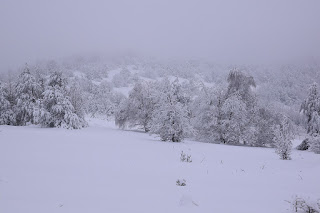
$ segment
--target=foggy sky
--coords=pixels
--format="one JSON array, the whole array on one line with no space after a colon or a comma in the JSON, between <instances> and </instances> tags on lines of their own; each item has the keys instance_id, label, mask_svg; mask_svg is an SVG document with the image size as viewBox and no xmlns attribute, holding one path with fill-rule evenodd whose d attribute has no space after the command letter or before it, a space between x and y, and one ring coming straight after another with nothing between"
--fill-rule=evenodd
<instances>
[{"instance_id":1,"label":"foggy sky","mask_svg":"<svg viewBox=\"0 0 320 213\"><path fill-rule=\"evenodd\" d=\"M203 57L219 62L234 62L247 63L261 61L278 61L293 60L306 57L315 57L320 58L320 0L222 0L126 0L76 0L19 0L0 0L0 71L4 71L27 62L31 63L38 59L61 57L79 53L125 51L135 51L139 53L172 57Z\"/></svg>"}]
</instances>

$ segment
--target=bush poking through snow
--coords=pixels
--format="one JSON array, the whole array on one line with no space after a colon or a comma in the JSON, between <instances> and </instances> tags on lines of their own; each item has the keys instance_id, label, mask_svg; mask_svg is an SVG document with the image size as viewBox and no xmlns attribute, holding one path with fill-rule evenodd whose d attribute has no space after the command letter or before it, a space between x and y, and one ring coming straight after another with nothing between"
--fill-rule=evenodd
<instances>
[{"instance_id":1,"label":"bush poking through snow","mask_svg":"<svg viewBox=\"0 0 320 213\"><path fill-rule=\"evenodd\" d=\"M306 213L320 213L320 199L319 199L315 201L308 199L301 198L296 196L291 203L293 212Z\"/></svg>"},{"instance_id":2,"label":"bush poking through snow","mask_svg":"<svg viewBox=\"0 0 320 213\"><path fill-rule=\"evenodd\" d=\"M186 186L186 180L184 179L180 180L182 179L178 179L176 182L176 185L179 186Z\"/></svg>"},{"instance_id":3,"label":"bush poking through snow","mask_svg":"<svg viewBox=\"0 0 320 213\"><path fill-rule=\"evenodd\" d=\"M191 163L192 162L191 155L188 155L182 151L181 154L180 158L181 162L186 162Z\"/></svg>"},{"instance_id":4,"label":"bush poking through snow","mask_svg":"<svg viewBox=\"0 0 320 213\"><path fill-rule=\"evenodd\" d=\"M308 150L310 146L309 141L309 139L307 138L303 140L301 144L296 147L297 150L299 150L303 151Z\"/></svg>"}]
</instances>

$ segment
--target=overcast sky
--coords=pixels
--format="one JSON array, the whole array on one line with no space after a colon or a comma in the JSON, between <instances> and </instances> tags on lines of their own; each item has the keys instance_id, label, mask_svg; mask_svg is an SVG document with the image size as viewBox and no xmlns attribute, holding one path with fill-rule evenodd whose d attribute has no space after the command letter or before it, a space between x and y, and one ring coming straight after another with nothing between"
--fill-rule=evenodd
<instances>
[{"instance_id":1,"label":"overcast sky","mask_svg":"<svg viewBox=\"0 0 320 213\"><path fill-rule=\"evenodd\" d=\"M99 51L108 52L130 50L145 54L150 54L174 57L203 57L222 62L242 62L282 60L287 60L308 57L320 57L320 0L235 0L231 1L225 0L126 0L73 0L0 0L0 70L4 71L27 62L31 63L37 59L62 57L74 54Z\"/></svg>"}]
</instances>

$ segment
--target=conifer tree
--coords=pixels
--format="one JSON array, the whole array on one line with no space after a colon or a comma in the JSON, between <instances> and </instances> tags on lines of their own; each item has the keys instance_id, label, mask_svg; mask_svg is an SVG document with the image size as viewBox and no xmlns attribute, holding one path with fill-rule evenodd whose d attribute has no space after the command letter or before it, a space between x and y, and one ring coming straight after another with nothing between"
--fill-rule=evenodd
<instances>
[{"instance_id":1,"label":"conifer tree","mask_svg":"<svg viewBox=\"0 0 320 213\"><path fill-rule=\"evenodd\" d=\"M36 113L37 122L45 127L61 127L71 129L78 129L87 125L84 119L78 117L72 104L69 97L66 94L65 86L66 80L62 78L62 73L58 72L54 72L50 77L48 85L44 93L43 94L43 98L40 102L40 107Z\"/></svg>"},{"instance_id":2,"label":"conifer tree","mask_svg":"<svg viewBox=\"0 0 320 213\"><path fill-rule=\"evenodd\" d=\"M300 111L305 115L307 124L307 133L311 135L316 134L320 134L320 99L318 90L318 86L315 82L310 86L308 96L302 104L301 107Z\"/></svg>"},{"instance_id":3,"label":"conifer tree","mask_svg":"<svg viewBox=\"0 0 320 213\"><path fill-rule=\"evenodd\" d=\"M276 147L276 152L280 157L280 159L285 160L290 160L291 158L292 143L291 140L293 135L292 132L292 127L290 121L287 117L283 116L281 119L281 121L280 125L275 125L274 130L274 139Z\"/></svg>"},{"instance_id":4,"label":"conifer tree","mask_svg":"<svg viewBox=\"0 0 320 213\"><path fill-rule=\"evenodd\" d=\"M0 83L0 125L13 125L15 122L15 116L13 111L12 111L10 102L7 99L7 94L4 87L3 86L1 82Z\"/></svg>"},{"instance_id":5,"label":"conifer tree","mask_svg":"<svg viewBox=\"0 0 320 213\"><path fill-rule=\"evenodd\" d=\"M19 75L17 84L15 90L17 98L16 103L15 111L16 117L16 124L19 125L25 125L29 122L34 123L34 117L33 113L34 111L37 106L36 105L37 97L39 97L41 92L40 88L32 74L31 74L27 64L22 73Z\"/></svg>"}]
</instances>

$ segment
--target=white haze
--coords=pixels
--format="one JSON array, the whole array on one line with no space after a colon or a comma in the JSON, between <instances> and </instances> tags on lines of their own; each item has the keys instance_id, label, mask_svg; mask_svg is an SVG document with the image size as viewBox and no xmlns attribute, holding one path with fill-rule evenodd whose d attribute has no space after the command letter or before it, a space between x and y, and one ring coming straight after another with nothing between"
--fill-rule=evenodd
<instances>
[{"instance_id":1,"label":"white haze","mask_svg":"<svg viewBox=\"0 0 320 213\"><path fill-rule=\"evenodd\" d=\"M229 63L235 63L284 62L307 58L320 58L320 0L269 0L265 1L249 0L238 1L212 0L160 0L156 1L146 0L127 1L119 0L96 0L88 1L80 0L76 1L66 0L47 1L43 0L1 0L0 5L0 72L13 68L26 62L32 62L39 59L62 57L74 54L105 52L109 53L130 51L148 55L155 55L169 57L191 57L204 58L218 62Z\"/></svg>"}]
</instances>

